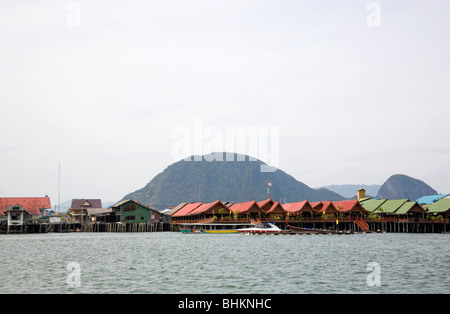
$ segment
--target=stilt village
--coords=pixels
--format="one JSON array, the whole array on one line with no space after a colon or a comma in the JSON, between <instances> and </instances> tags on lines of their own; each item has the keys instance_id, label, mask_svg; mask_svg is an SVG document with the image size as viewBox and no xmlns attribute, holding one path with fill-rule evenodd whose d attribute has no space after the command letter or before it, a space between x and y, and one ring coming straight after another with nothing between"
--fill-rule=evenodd
<instances>
[{"instance_id":1,"label":"stilt village","mask_svg":"<svg viewBox=\"0 0 450 314\"><path fill-rule=\"evenodd\" d=\"M155 210L134 200L124 200L104 209L100 199L73 199L70 208L65 213L52 211L50 197L0 197L0 233L93 232L155 232L168 231L179 232L186 229L193 230L229 230L261 223L271 223L283 230L298 228L305 230L330 230L344 232L391 232L414 233L450 233L450 194L427 195L415 200L402 199L396 200L369 198L365 196L365 190L359 189L356 199L340 201L329 201L311 202L307 200L289 203L280 203L269 198L261 201L253 200L240 203L234 203L218 200L211 202L180 203L162 211Z\"/></svg>"}]
</instances>

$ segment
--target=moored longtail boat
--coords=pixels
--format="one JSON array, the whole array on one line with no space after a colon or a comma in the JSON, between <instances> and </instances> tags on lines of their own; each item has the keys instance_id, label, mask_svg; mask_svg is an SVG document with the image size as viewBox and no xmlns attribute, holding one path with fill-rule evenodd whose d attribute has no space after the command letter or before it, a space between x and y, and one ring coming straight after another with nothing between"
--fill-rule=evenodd
<instances>
[{"instance_id":1,"label":"moored longtail boat","mask_svg":"<svg viewBox=\"0 0 450 314\"><path fill-rule=\"evenodd\" d=\"M333 233L337 232L334 230L316 229L306 228L291 226L286 220L286 224L290 231L297 233L314 233L323 234Z\"/></svg>"}]
</instances>

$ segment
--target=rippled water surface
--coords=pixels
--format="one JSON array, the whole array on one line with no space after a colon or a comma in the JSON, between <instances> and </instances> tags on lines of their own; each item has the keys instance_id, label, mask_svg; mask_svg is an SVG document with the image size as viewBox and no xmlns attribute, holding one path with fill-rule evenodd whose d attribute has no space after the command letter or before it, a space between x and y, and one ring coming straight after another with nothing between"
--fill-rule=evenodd
<instances>
[{"instance_id":1,"label":"rippled water surface","mask_svg":"<svg viewBox=\"0 0 450 314\"><path fill-rule=\"evenodd\" d=\"M247 236L240 234L185 234L170 232L154 233L88 233L0 235L0 293L209 293L219 294L262 293L286 293L290 294L309 293L448 293L450 289L450 234L365 234L343 235L276 235ZM80 276L73 276L74 267L67 269L68 263L78 263ZM379 270L369 267L370 263L377 263ZM375 277L381 285L373 285Z\"/></svg>"}]
</instances>

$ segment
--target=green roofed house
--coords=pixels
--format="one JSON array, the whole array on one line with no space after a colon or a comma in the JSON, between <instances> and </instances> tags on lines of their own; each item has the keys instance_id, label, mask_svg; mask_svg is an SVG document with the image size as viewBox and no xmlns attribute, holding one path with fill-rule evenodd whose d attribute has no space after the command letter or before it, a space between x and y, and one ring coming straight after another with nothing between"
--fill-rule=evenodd
<instances>
[{"instance_id":1,"label":"green roofed house","mask_svg":"<svg viewBox=\"0 0 450 314\"><path fill-rule=\"evenodd\" d=\"M366 210L372 213L385 203L388 200L384 199L370 199L361 204Z\"/></svg>"},{"instance_id":2,"label":"green roofed house","mask_svg":"<svg viewBox=\"0 0 450 314\"><path fill-rule=\"evenodd\" d=\"M405 202L395 213L396 214L403 215L401 214L416 213L425 213L426 211L415 201L407 201L409 202Z\"/></svg>"},{"instance_id":3,"label":"green roofed house","mask_svg":"<svg viewBox=\"0 0 450 314\"><path fill-rule=\"evenodd\" d=\"M450 199L443 198L445 199L441 199L435 203L428 206L427 209L428 213L444 215L448 217L450 214Z\"/></svg>"},{"instance_id":4,"label":"green roofed house","mask_svg":"<svg viewBox=\"0 0 450 314\"><path fill-rule=\"evenodd\" d=\"M375 214L380 214L395 215L402 219L407 219L412 220L419 219L423 219L426 213L425 209L421 206L415 201L409 201L406 199L396 200L376 199L372 199L363 203L363 207L368 211Z\"/></svg>"},{"instance_id":5,"label":"green roofed house","mask_svg":"<svg viewBox=\"0 0 450 314\"><path fill-rule=\"evenodd\" d=\"M148 223L157 220L159 217L158 213L150 208L131 200L123 200L112 206L112 210L115 212L120 212L120 221L123 223Z\"/></svg>"},{"instance_id":6,"label":"green roofed house","mask_svg":"<svg viewBox=\"0 0 450 314\"><path fill-rule=\"evenodd\" d=\"M381 214L393 214L402 206L407 202L408 202L408 199L402 199L398 200L388 200L385 202L375 210L374 209L374 213Z\"/></svg>"}]
</instances>

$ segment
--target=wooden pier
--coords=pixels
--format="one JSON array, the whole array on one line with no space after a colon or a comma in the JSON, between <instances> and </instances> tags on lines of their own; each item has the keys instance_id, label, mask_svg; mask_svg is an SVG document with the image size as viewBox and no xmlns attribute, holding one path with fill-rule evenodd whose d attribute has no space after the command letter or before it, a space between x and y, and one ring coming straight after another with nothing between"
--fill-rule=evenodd
<instances>
[{"instance_id":1,"label":"wooden pier","mask_svg":"<svg viewBox=\"0 0 450 314\"><path fill-rule=\"evenodd\" d=\"M29 223L25 222L23 225L14 227L10 226L4 221L0 221L0 233L48 233L52 232L56 233L73 232L146 232L179 231L183 224L165 223L161 222L141 223L97 223L87 224L63 222L54 224L44 223ZM450 221L439 222L398 220L394 221L375 221L365 220L366 224L369 226L369 230L362 230L360 226L354 221L340 221L337 225L335 221L313 221L289 222L290 225L298 227L315 229L359 232L376 232L399 233L450 233ZM283 229L288 229L286 223L281 221L276 224Z\"/></svg>"},{"instance_id":2,"label":"wooden pier","mask_svg":"<svg viewBox=\"0 0 450 314\"><path fill-rule=\"evenodd\" d=\"M86 225L84 226L83 231L90 232L151 232L172 231L176 231L178 230L177 226L173 225L169 223L158 222L144 223L123 223L117 222L119 223L102 223Z\"/></svg>"},{"instance_id":3,"label":"wooden pier","mask_svg":"<svg viewBox=\"0 0 450 314\"><path fill-rule=\"evenodd\" d=\"M364 230L354 221L340 221L337 225L335 221L328 221L324 222L318 221L312 221L296 223L288 222L292 225L304 228L321 229L326 230L328 229L344 231L363 232L376 232L399 233L450 233L450 222L448 221L441 222L400 220L392 221L378 221L364 220L368 226L368 230ZM281 222L282 227L286 229L286 223Z\"/></svg>"},{"instance_id":4,"label":"wooden pier","mask_svg":"<svg viewBox=\"0 0 450 314\"><path fill-rule=\"evenodd\" d=\"M25 223L19 227L10 227L6 222L0 221L0 233L6 234L43 233L48 233L52 232L56 233L77 232L151 232L174 231L179 231L179 226L174 224L160 222L142 223L97 223L87 224L62 222L53 224L45 223Z\"/></svg>"},{"instance_id":5,"label":"wooden pier","mask_svg":"<svg viewBox=\"0 0 450 314\"><path fill-rule=\"evenodd\" d=\"M370 230L378 232L401 233L450 233L450 222L421 222L399 221L389 221L387 222L369 222Z\"/></svg>"}]
</instances>

